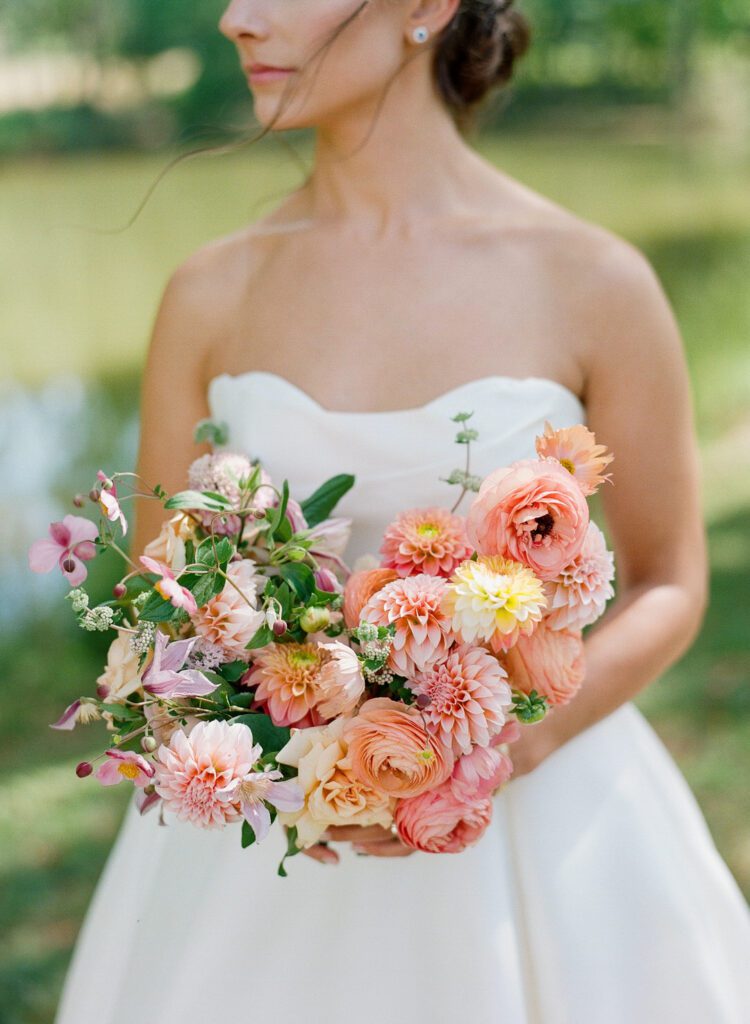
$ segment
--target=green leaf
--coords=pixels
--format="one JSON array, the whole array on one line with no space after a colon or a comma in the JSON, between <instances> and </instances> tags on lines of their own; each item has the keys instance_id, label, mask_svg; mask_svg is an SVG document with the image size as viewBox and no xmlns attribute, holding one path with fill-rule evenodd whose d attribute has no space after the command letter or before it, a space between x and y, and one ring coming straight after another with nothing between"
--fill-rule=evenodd
<instances>
[{"instance_id":1,"label":"green leaf","mask_svg":"<svg viewBox=\"0 0 750 1024\"><path fill-rule=\"evenodd\" d=\"M269 716L261 712L238 716L233 720L248 726L252 731L253 741L259 743L263 749L264 754L272 751L277 753L290 739L290 728L275 725Z\"/></svg>"},{"instance_id":2,"label":"green leaf","mask_svg":"<svg viewBox=\"0 0 750 1024\"><path fill-rule=\"evenodd\" d=\"M243 708L249 708L255 697L254 691L243 691L241 692L232 692L229 696L230 703L235 706Z\"/></svg>"},{"instance_id":3,"label":"green leaf","mask_svg":"<svg viewBox=\"0 0 750 1024\"><path fill-rule=\"evenodd\" d=\"M232 683L237 682L248 669L248 663L242 660L236 660L220 666L219 671L223 678Z\"/></svg>"},{"instance_id":4,"label":"green leaf","mask_svg":"<svg viewBox=\"0 0 750 1024\"><path fill-rule=\"evenodd\" d=\"M229 538L223 537L219 540L215 540L210 537L201 542L196 552L195 561L211 566L227 563L233 554L235 549Z\"/></svg>"},{"instance_id":5,"label":"green leaf","mask_svg":"<svg viewBox=\"0 0 750 1024\"><path fill-rule=\"evenodd\" d=\"M102 703L100 706L101 710L111 713L116 719L131 721L144 718L142 712L138 709L126 705L115 703Z\"/></svg>"},{"instance_id":6,"label":"green leaf","mask_svg":"<svg viewBox=\"0 0 750 1024\"><path fill-rule=\"evenodd\" d=\"M314 574L310 567L302 563L290 563L279 566L280 574L284 580L288 582L302 602L306 603L316 588Z\"/></svg>"},{"instance_id":7,"label":"green leaf","mask_svg":"<svg viewBox=\"0 0 750 1024\"><path fill-rule=\"evenodd\" d=\"M208 418L205 418L198 421L194 429L193 436L194 443L199 443L206 442L215 447L227 443L229 436L229 429L226 421L219 421Z\"/></svg>"},{"instance_id":8,"label":"green leaf","mask_svg":"<svg viewBox=\"0 0 750 1024\"><path fill-rule=\"evenodd\" d=\"M154 622L167 622L178 617L179 610L167 600L162 597L155 589L138 613L139 619Z\"/></svg>"},{"instance_id":9,"label":"green leaf","mask_svg":"<svg viewBox=\"0 0 750 1024\"><path fill-rule=\"evenodd\" d=\"M296 826L287 827L287 849L278 866L277 874L282 877L287 877L287 873L284 866L284 860L301 852L300 848L296 845L297 834L297 830Z\"/></svg>"},{"instance_id":10,"label":"green leaf","mask_svg":"<svg viewBox=\"0 0 750 1024\"><path fill-rule=\"evenodd\" d=\"M232 505L230 500L217 492L207 491L185 490L172 495L164 504L165 509L197 509L220 512L231 509Z\"/></svg>"},{"instance_id":11,"label":"green leaf","mask_svg":"<svg viewBox=\"0 0 750 1024\"><path fill-rule=\"evenodd\" d=\"M241 845L243 849L255 843L256 837L253 828L246 819L243 819L242 826Z\"/></svg>"},{"instance_id":12,"label":"green leaf","mask_svg":"<svg viewBox=\"0 0 750 1024\"><path fill-rule=\"evenodd\" d=\"M314 526L329 517L334 508L343 495L352 487L356 478L350 474L338 474L325 482L308 498L300 503L303 514L309 526Z\"/></svg>"},{"instance_id":13,"label":"green leaf","mask_svg":"<svg viewBox=\"0 0 750 1024\"><path fill-rule=\"evenodd\" d=\"M274 635L272 629L265 622L256 632L249 642L245 645L245 649L255 649L263 647L270 643L274 640Z\"/></svg>"}]
</instances>

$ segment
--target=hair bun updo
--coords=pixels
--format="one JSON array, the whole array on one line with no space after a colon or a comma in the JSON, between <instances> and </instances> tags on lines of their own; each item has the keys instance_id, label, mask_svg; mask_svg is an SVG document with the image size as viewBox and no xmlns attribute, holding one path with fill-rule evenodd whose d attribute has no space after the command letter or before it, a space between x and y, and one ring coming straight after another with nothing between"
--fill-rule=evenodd
<instances>
[{"instance_id":1,"label":"hair bun updo","mask_svg":"<svg viewBox=\"0 0 750 1024\"><path fill-rule=\"evenodd\" d=\"M494 87L506 84L511 78L515 62L528 48L531 38L530 25L524 15L512 9L514 0L462 0L453 18L436 41L433 69L435 80L443 98L460 124L468 124L479 105Z\"/></svg>"}]
</instances>

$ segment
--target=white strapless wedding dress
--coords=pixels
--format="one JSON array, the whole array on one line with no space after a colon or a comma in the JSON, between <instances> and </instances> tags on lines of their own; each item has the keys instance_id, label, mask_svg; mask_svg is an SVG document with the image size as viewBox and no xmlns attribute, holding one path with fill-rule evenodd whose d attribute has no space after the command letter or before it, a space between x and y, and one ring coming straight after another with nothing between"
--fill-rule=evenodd
<instances>
[{"instance_id":1,"label":"white strapless wedding dress","mask_svg":"<svg viewBox=\"0 0 750 1024\"><path fill-rule=\"evenodd\" d=\"M329 867L300 854L287 862L288 878L275 874L285 844L282 829L273 830L261 844L242 851L237 828L202 832L173 818L162 828L154 811L141 818L131 803L82 927L57 1016L57 1024L185 1024L190 1020L214 1024L426 1024L747 1024L750 1020L750 910L719 854L695 798L661 741L634 704L628 703L554 753L538 769L512 782L495 797L494 821L477 845L457 855L414 854L396 859L361 856L339 843L340 865ZM415 409L377 413L329 411L278 374L255 371L211 380L211 413L230 425L230 446L261 458L277 483L287 476L292 494L303 499L331 474L351 471L357 480L335 512L355 519L348 561L366 552L376 553L386 524L407 506L454 503L457 490L438 479L463 463L464 449L454 444L454 413L473 410L479 440L472 445L472 472L483 475L518 458L534 456L534 438L547 418L557 427L585 421L585 411L575 394L551 379L495 376L472 380Z\"/></svg>"}]
</instances>

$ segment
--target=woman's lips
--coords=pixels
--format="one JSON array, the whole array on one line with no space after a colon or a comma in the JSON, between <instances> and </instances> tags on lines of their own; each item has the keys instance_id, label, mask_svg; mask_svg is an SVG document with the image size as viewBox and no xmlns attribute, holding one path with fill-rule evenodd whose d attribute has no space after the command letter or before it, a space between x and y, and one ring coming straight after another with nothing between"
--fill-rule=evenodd
<instances>
[{"instance_id":1,"label":"woman's lips","mask_svg":"<svg viewBox=\"0 0 750 1024\"><path fill-rule=\"evenodd\" d=\"M288 68L281 68L258 65L256 66L250 66L245 68L247 78L253 84L260 84L284 79L292 73L294 69Z\"/></svg>"}]
</instances>

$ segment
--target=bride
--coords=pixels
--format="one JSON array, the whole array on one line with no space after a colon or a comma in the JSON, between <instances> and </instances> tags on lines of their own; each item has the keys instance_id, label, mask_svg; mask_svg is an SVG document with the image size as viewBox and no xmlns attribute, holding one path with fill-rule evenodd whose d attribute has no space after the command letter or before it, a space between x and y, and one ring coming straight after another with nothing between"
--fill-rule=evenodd
<instances>
[{"instance_id":1,"label":"bride","mask_svg":"<svg viewBox=\"0 0 750 1024\"><path fill-rule=\"evenodd\" d=\"M129 807L80 933L56 1024L239 1022L550 1024L742 1024L750 1019L750 914L681 773L631 699L687 651L701 627L707 603L707 561L690 385L676 320L648 261L628 242L571 214L487 162L466 143L465 129L486 93L508 78L531 36L525 19L501 0L304 0L293 4L232 0L218 23L247 75L258 119L268 130L315 127L315 162L308 180L262 221L202 247L172 273L155 320L143 385L139 473L172 492L184 488L187 467L204 449L190 443L194 424L207 415L228 423L230 448L247 451L302 499L332 473L354 472L357 482L336 510L354 520L348 561L377 552L381 533L399 509L453 500L442 478L454 466L452 414L474 410L477 474L534 454L534 438L548 418L556 428L585 422L616 456L614 483L600 493L617 565L617 598L585 637L587 675L577 700L557 708L513 745L515 777L494 799L493 823L478 843L457 856L414 853L386 830L332 828L325 840L289 862L287 879L275 875L284 842L281 828L244 852L234 829L203 831ZM162 508L155 502L142 504L133 541L134 557L160 531Z\"/></svg>"}]
</instances>

